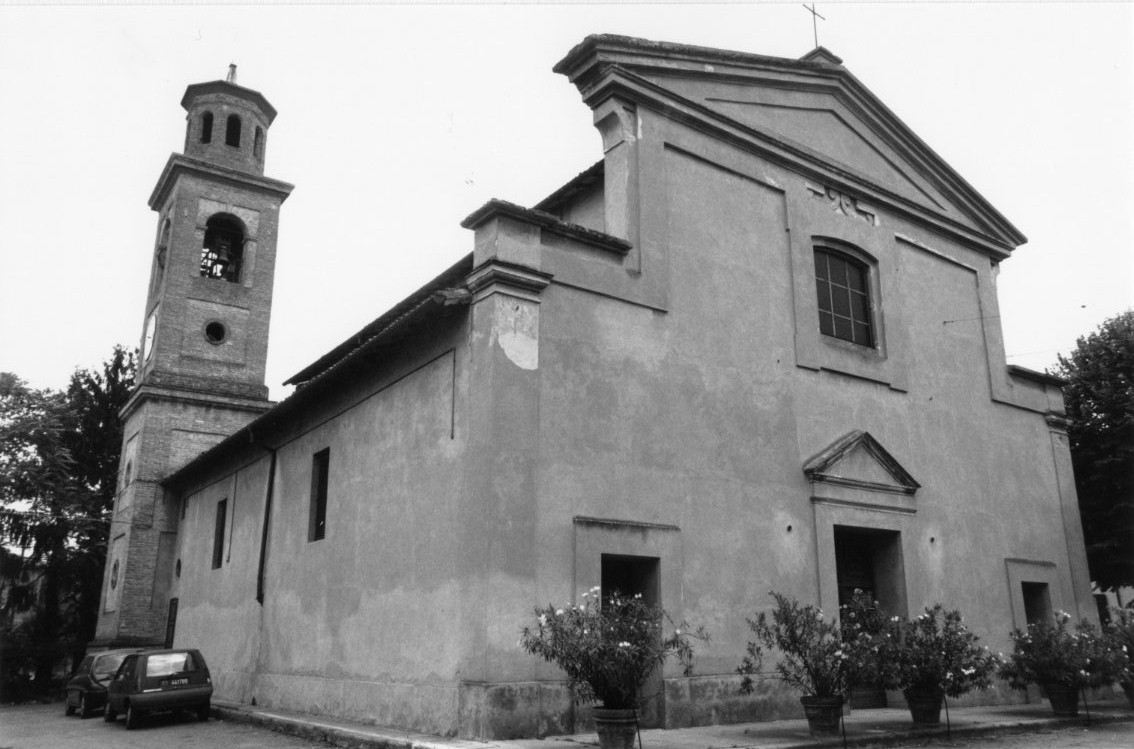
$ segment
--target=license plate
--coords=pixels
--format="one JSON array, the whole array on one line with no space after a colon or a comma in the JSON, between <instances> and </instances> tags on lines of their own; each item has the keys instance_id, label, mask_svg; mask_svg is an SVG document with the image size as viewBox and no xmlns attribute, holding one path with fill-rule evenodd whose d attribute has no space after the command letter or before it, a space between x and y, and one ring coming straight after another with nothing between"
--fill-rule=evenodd
<instances>
[{"instance_id":1,"label":"license plate","mask_svg":"<svg viewBox=\"0 0 1134 749\"><path fill-rule=\"evenodd\" d=\"M177 679L168 679L162 681L162 687L172 687L188 685L189 683L189 678L179 678Z\"/></svg>"}]
</instances>

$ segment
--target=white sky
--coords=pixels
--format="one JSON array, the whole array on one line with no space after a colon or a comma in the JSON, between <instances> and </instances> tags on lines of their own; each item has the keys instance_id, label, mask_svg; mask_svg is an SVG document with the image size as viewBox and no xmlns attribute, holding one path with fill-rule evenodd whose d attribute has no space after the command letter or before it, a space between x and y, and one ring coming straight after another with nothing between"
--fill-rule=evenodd
<instances>
[{"instance_id":1,"label":"white sky","mask_svg":"<svg viewBox=\"0 0 1134 749\"><path fill-rule=\"evenodd\" d=\"M0 371L13 371L37 387L64 387L73 368L100 364L115 343L138 345L157 219L145 203L170 153L182 151L185 121L179 101L187 84L223 78L231 61L239 64L239 84L261 91L280 112L269 135L266 175L297 185L282 211L267 379L275 399L287 395L282 382L471 250L472 236L458 222L493 196L531 206L601 156L599 136L575 88L550 68L589 33L613 33L795 58L813 48L811 17L800 3L569 5L366 5L14 6L0 2ZM818 2L820 42L1031 240L1003 264L998 288L1009 362L1042 370L1105 319L1134 305L1134 12L1130 3Z\"/></svg>"}]
</instances>

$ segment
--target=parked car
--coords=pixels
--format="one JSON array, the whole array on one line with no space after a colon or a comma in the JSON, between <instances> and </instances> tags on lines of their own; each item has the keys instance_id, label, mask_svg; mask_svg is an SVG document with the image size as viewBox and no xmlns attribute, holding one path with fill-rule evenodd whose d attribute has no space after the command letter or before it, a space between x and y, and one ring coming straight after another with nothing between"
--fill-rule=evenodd
<instances>
[{"instance_id":1,"label":"parked car","mask_svg":"<svg viewBox=\"0 0 1134 749\"><path fill-rule=\"evenodd\" d=\"M125 713L126 729L135 729L142 714L161 711L192 710L201 721L209 718L212 690L211 677L204 658L197 649L164 649L141 651L127 655L107 687L107 703L103 720L114 723L119 713Z\"/></svg>"},{"instance_id":2,"label":"parked car","mask_svg":"<svg viewBox=\"0 0 1134 749\"><path fill-rule=\"evenodd\" d=\"M88 654L83 660L65 687L65 715L72 715L77 711L81 719L102 712L106 702L106 686L114 676L125 657L132 653L139 652L138 648L106 651Z\"/></svg>"}]
</instances>

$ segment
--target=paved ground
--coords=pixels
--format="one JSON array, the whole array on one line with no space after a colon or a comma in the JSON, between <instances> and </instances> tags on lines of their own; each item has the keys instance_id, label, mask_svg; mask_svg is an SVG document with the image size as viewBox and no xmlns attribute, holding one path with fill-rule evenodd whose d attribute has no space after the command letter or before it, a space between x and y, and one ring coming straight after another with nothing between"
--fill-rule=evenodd
<instances>
[{"instance_id":1,"label":"paved ground","mask_svg":"<svg viewBox=\"0 0 1134 749\"><path fill-rule=\"evenodd\" d=\"M905 742L889 745L893 747L926 747L930 749L954 747L960 749L1131 749L1134 745L1134 723L1094 724L1090 726L1064 726L1059 728L1025 732L1010 732L955 740L951 742L943 739L932 739Z\"/></svg>"},{"instance_id":2,"label":"paved ground","mask_svg":"<svg viewBox=\"0 0 1134 749\"><path fill-rule=\"evenodd\" d=\"M598 744L594 733L516 741L472 741L426 736L320 717L214 702L214 714L222 717L201 724L186 716L152 716L138 730L126 731L121 719L113 726L97 718L85 720L64 716L62 704L0 707L0 749L147 749L154 747L177 749L323 749L328 745L367 749L591 749ZM1069 719L1056 718L1045 704L953 709L948 735L944 724L938 728L914 728L905 709L857 710L845 721L847 746L926 747L961 747L969 749L1134 749L1134 714L1123 701L1092 706L1089 726L1085 715ZM642 730L642 749L835 749L844 745L841 736L818 741L810 736L803 719L670 730Z\"/></svg>"},{"instance_id":3,"label":"paved ground","mask_svg":"<svg viewBox=\"0 0 1134 749\"><path fill-rule=\"evenodd\" d=\"M127 732L121 718L113 725L105 723L100 716L84 720L74 716L64 716L62 702L46 705L0 706L0 749L218 749L328 749L325 743L283 735L249 724L214 719L201 724L188 716L155 716L144 721L138 729Z\"/></svg>"}]
</instances>

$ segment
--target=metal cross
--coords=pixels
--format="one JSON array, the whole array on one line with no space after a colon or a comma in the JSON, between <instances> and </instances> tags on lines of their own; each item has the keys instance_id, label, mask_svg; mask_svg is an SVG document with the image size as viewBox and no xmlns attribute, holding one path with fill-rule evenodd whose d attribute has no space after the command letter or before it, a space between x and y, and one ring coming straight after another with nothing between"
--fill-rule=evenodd
<instances>
[{"instance_id":1,"label":"metal cross","mask_svg":"<svg viewBox=\"0 0 1134 749\"><path fill-rule=\"evenodd\" d=\"M809 7L806 3L802 6L809 11L813 16L813 28L815 47L819 47L817 31L817 19L827 20L823 16L817 13L814 2L812 2Z\"/></svg>"}]
</instances>

